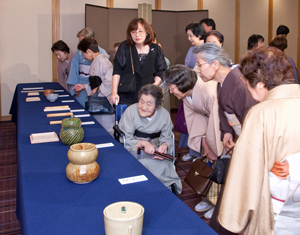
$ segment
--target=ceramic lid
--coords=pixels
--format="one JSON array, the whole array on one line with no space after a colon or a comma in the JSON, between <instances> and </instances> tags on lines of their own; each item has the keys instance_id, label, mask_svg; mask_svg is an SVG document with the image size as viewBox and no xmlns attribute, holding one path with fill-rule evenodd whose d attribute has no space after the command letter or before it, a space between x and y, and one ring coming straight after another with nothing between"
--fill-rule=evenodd
<instances>
[{"instance_id":1,"label":"ceramic lid","mask_svg":"<svg viewBox=\"0 0 300 235\"><path fill-rule=\"evenodd\" d=\"M118 202L111 204L104 209L104 215L108 218L113 220L124 221L130 220L134 219L138 217L142 214L144 213L144 209L140 204L132 202L128 202L124 201L126 202Z\"/></svg>"}]
</instances>

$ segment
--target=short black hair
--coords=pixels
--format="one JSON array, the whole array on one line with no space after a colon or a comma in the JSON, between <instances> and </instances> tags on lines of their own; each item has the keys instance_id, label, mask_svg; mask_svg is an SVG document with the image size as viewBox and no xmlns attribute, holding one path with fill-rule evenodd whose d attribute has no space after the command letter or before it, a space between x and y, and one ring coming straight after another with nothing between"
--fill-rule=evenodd
<instances>
[{"instance_id":1,"label":"short black hair","mask_svg":"<svg viewBox=\"0 0 300 235\"><path fill-rule=\"evenodd\" d=\"M194 88L195 85L197 80L197 73L185 65L177 64L164 71L163 76L164 80L169 84L173 84L177 86L178 90L184 93Z\"/></svg>"},{"instance_id":2,"label":"short black hair","mask_svg":"<svg viewBox=\"0 0 300 235\"><path fill-rule=\"evenodd\" d=\"M66 43L64 41L60 40L56 42L52 45L51 49L54 54L54 51L61 51L63 52L70 53L70 49Z\"/></svg>"},{"instance_id":3,"label":"short black hair","mask_svg":"<svg viewBox=\"0 0 300 235\"><path fill-rule=\"evenodd\" d=\"M208 26L211 26L212 28L212 30L216 30L216 26L215 21L211 18L206 18L202 19L199 23L200 24L204 23Z\"/></svg>"},{"instance_id":4,"label":"short black hair","mask_svg":"<svg viewBox=\"0 0 300 235\"><path fill-rule=\"evenodd\" d=\"M190 23L190 24L186 26L185 32L187 33L188 30L191 30L193 34L197 37L200 37L201 38L206 32L204 28L201 24L197 23Z\"/></svg>"},{"instance_id":5,"label":"short black hair","mask_svg":"<svg viewBox=\"0 0 300 235\"><path fill-rule=\"evenodd\" d=\"M256 34L251 35L248 39L248 44L247 49L249 50L253 49L258 43L260 39L263 43L264 41L264 37L262 35Z\"/></svg>"},{"instance_id":6,"label":"short black hair","mask_svg":"<svg viewBox=\"0 0 300 235\"><path fill-rule=\"evenodd\" d=\"M99 52L98 45L97 41L95 39L89 38L83 38L79 43L77 48L85 53L89 48L92 52L96 53Z\"/></svg>"},{"instance_id":7,"label":"short black hair","mask_svg":"<svg viewBox=\"0 0 300 235\"><path fill-rule=\"evenodd\" d=\"M282 35L280 34L286 35L290 32L288 27L284 25L279 25L278 29L277 27L276 35Z\"/></svg>"}]
</instances>

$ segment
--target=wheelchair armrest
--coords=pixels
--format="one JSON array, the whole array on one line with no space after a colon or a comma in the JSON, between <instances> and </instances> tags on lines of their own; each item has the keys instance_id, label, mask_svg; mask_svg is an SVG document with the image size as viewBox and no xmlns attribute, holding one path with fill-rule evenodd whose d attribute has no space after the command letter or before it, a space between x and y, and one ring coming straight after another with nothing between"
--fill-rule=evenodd
<instances>
[{"instance_id":1,"label":"wheelchair armrest","mask_svg":"<svg viewBox=\"0 0 300 235\"><path fill-rule=\"evenodd\" d=\"M114 132L114 137L116 140L124 145L125 145L125 133L122 131L120 129L118 125L114 125L116 126L113 126ZM120 142L120 138L122 138L123 142L124 143Z\"/></svg>"},{"instance_id":2,"label":"wheelchair armrest","mask_svg":"<svg viewBox=\"0 0 300 235\"><path fill-rule=\"evenodd\" d=\"M114 125L116 126L113 126L114 131L118 134L118 136L122 137L123 136L125 135L123 131L121 131L118 125Z\"/></svg>"}]
</instances>

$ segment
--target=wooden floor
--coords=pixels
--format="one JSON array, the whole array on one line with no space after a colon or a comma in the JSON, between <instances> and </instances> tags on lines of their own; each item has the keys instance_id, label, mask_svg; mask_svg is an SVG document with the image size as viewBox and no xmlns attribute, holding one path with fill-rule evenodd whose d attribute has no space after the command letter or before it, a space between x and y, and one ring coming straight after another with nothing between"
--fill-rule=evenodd
<instances>
[{"instance_id":1,"label":"wooden floor","mask_svg":"<svg viewBox=\"0 0 300 235\"><path fill-rule=\"evenodd\" d=\"M20 226L15 214L16 202L16 191L17 169L17 153L16 132L16 128L15 124L9 121L4 122L0 122L0 234L20 234ZM191 166L191 162L182 162L179 158L176 167L178 174L182 180L183 188L182 194L178 197L193 211L195 206L201 199L184 181L184 179ZM176 146L176 157L180 151L182 157L189 150L185 148L177 148L180 133L175 132ZM210 222L204 218L202 213L194 212L207 223ZM177 113L172 113L172 120L174 121Z\"/></svg>"},{"instance_id":2,"label":"wooden floor","mask_svg":"<svg viewBox=\"0 0 300 235\"><path fill-rule=\"evenodd\" d=\"M16 216L15 210L16 206L16 191L17 169L17 155L16 132L16 128L14 123L10 122L0 122L0 234L20 234L20 226Z\"/></svg>"}]
</instances>

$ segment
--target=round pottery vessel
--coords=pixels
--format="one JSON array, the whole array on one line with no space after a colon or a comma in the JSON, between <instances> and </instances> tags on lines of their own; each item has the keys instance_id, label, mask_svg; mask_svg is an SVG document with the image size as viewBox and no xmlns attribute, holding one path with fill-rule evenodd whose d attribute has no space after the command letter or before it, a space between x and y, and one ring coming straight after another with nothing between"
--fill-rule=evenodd
<instances>
[{"instance_id":1,"label":"round pottery vessel","mask_svg":"<svg viewBox=\"0 0 300 235\"><path fill-rule=\"evenodd\" d=\"M57 94L51 93L53 94L48 94L46 95L47 99L51 102L55 102L57 100L58 96L58 94Z\"/></svg>"},{"instance_id":2,"label":"round pottery vessel","mask_svg":"<svg viewBox=\"0 0 300 235\"><path fill-rule=\"evenodd\" d=\"M106 235L141 235L143 226L144 210L143 206L134 202L124 201L122 202L117 202L109 205L104 209L103 214L104 214L105 232Z\"/></svg>"},{"instance_id":3,"label":"round pottery vessel","mask_svg":"<svg viewBox=\"0 0 300 235\"><path fill-rule=\"evenodd\" d=\"M82 165L92 163L96 160L98 155L98 151L95 144L91 143L77 143L79 144L75 144L71 145L69 150L67 154L69 160L72 164L77 165Z\"/></svg>"},{"instance_id":4,"label":"round pottery vessel","mask_svg":"<svg viewBox=\"0 0 300 235\"><path fill-rule=\"evenodd\" d=\"M44 90L44 95L47 96L47 94L53 94L54 93L54 89L48 89Z\"/></svg>"},{"instance_id":5,"label":"round pottery vessel","mask_svg":"<svg viewBox=\"0 0 300 235\"><path fill-rule=\"evenodd\" d=\"M94 162L89 164L83 165L76 165L71 163L71 162L67 165L66 170L66 175L69 180L75 183L82 184L88 183L96 179L98 176L100 172L100 168L97 162L95 160Z\"/></svg>"},{"instance_id":6,"label":"round pottery vessel","mask_svg":"<svg viewBox=\"0 0 300 235\"><path fill-rule=\"evenodd\" d=\"M74 118L73 116L70 118L66 118L62 120L62 127L60 131L60 138L63 144L64 143L66 145L70 145L74 144L79 143L83 140L84 134L83 128L81 126L81 120L78 118Z\"/></svg>"}]
</instances>

